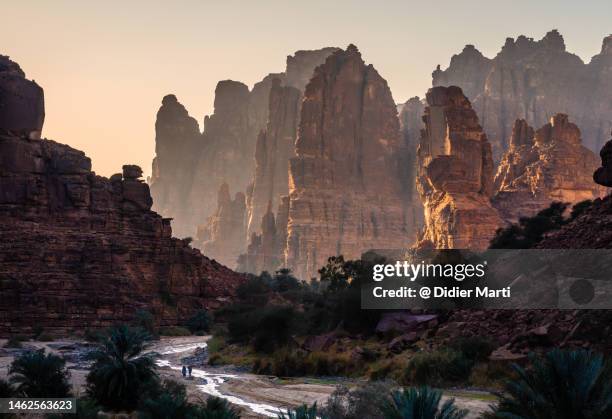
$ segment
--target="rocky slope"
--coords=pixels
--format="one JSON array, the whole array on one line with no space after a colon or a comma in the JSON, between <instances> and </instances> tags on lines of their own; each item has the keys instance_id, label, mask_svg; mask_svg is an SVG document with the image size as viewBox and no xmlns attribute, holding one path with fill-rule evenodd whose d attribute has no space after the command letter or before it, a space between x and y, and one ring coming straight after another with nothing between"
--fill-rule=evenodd
<instances>
[{"instance_id":1,"label":"rocky slope","mask_svg":"<svg viewBox=\"0 0 612 419\"><path fill-rule=\"evenodd\" d=\"M419 243L421 247L472 249L486 249L496 230L504 224L497 211L491 204L490 199L493 193L493 164L490 145L481 127L469 101L458 87L436 87L429 90L426 97L428 105L423 118L426 127L423 131L418 151L417 187L425 209L425 227Z\"/></svg>"},{"instance_id":2,"label":"rocky slope","mask_svg":"<svg viewBox=\"0 0 612 419\"><path fill-rule=\"evenodd\" d=\"M515 118L525 119L530 126L543 126L553 114L562 113L571 115L576 124L582 131L585 146L594 151L600 150L612 126L612 103L609 98L612 87L612 35L604 39L601 52L586 64L577 56L567 51L562 36L554 30L547 33L539 42L521 35L515 40L509 37L501 50L493 59L486 58L470 44L461 53L452 57L450 65L446 70L436 69L433 73L433 86L459 85L471 101L492 144L495 161L499 159L508 147Z\"/></svg>"},{"instance_id":3,"label":"rocky slope","mask_svg":"<svg viewBox=\"0 0 612 419\"><path fill-rule=\"evenodd\" d=\"M219 81L215 91L214 113L204 119L202 134L185 112L171 111L178 106L163 100L156 124L156 155L153 165L153 173L150 182L156 210L165 216L173 217L176 234L183 236L193 236L198 226L207 222L209 216L215 212L217 192L222 183L227 183L231 190L246 192L248 185L253 182L255 166L255 148L260 131L266 127L268 120L270 91L277 78L284 85L300 89L315 67L325 60L335 48L326 48L313 51L299 51L293 56L287 57L287 72L270 74L250 90L242 83L229 80ZM174 147L170 145L184 142L183 137L190 137L195 147Z\"/></svg>"},{"instance_id":4,"label":"rocky slope","mask_svg":"<svg viewBox=\"0 0 612 419\"><path fill-rule=\"evenodd\" d=\"M524 120L516 120L510 140L509 150L503 156L495 178L496 193L493 203L505 220L516 223L520 217L528 217L549 206L551 202L558 201L574 204L584 200L597 198L605 194L605 189L593 182L592 175L598 164L595 154L581 144L580 131L576 125L570 122L567 115L557 114L551 118L549 122L535 132Z\"/></svg>"},{"instance_id":5,"label":"rocky slope","mask_svg":"<svg viewBox=\"0 0 612 419\"><path fill-rule=\"evenodd\" d=\"M123 172L108 179L91 172L91 161L83 152L53 141L31 138L31 131L41 132L42 123L39 105L32 109L31 103L5 101L17 109L2 109L5 115L24 115L23 121L40 121L39 125L18 125L26 129L16 135L13 125L0 125L0 296L0 335L32 333L36 328L54 333L108 326L116 322L131 320L138 309L150 310L160 325L178 324L200 308L217 306L225 299L231 296L244 277L205 257L185 241L172 238L170 220L151 211L152 201L148 185L141 179L142 171L138 166L123 166ZM183 110L175 103L168 103L179 115Z\"/></svg>"},{"instance_id":6,"label":"rocky slope","mask_svg":"<svg viewBox=\"0 0 612 419\"><path fill-rule=\"evenodd\" d=\"M399 174L406 157L400 134L396 107L386 82L371 65L365 65L356 46L350 45L347 49L335 52L315 72L305 91L296 146L296 157L291 159L289 176L290 196L286 258L287 265L301 278L313 277L329 256L341 254L348 258L358 258L363 251L372 248L394 248L408 246L412 227L407 224L406 213L407 196L406 185L402 184Z\"/></svg>"}]
</instances>

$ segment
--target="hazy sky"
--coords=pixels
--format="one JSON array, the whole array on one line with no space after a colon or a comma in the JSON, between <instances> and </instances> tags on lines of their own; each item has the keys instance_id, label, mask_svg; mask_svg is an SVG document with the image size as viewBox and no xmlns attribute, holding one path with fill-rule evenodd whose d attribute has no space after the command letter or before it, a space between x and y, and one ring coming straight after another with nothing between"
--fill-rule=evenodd
<instances>
[{"instance_id":1,"label":"hazy sky","mask_svg":"<svg viewBox=\"0 0 612 419\"><path fill-rule=\"evenodd\" d=\"M450 1L344 1L340 0L222 1L130 1L0 0L0 54L9 55L22 66L28 78L36 80L45 90L46 117L43 135L85 151L92 159L95 172L106 176L119 171L124 163L138 163L148 175L154 151L154 120L163 96L173 92L202 126L203 116L212 112L214 88L218 80L234 78L251 86L269 73L284 71L285 57L296 50L356 44L367 63L372 63L389 83L396 103L415 95L422 95L431 84L431 73L437 64L447 67L452 54L460 52L465 44L472 43L489 58L497 52L507 37L522 34L539 39L550 29L557 28L565 38L567 48L587 61L600 51L602 38L612 32L612 0Z\"/></svg>"}]
</instances>

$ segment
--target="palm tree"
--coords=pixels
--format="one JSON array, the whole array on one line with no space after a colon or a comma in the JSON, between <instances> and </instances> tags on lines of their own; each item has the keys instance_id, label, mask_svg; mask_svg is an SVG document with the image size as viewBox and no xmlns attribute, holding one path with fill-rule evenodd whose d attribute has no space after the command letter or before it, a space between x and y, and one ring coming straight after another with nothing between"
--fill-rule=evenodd
<instances>
[{"instance_id":1,"label":"palm tree","mask_svg":"<svg viewBox=\"0 0 612 419\"><path fill-rule=\"evenodd\" d=\"M10 376L9 381L15 388L16 393L25 397L50 398L58 398L69 397L71 388L69 381L70 374L65 367L65 360L62 358L53 354L45 354L44 349L36 351L30 351L26 352L14 360L11 365L9 371Z\"/></svg>"},{"instance_id":2,"label":"palm tree","mask_svg":"<svg viewBox=\"0 0 612 419\"><path fill-rule=\"evenodd\" d=\"M147 347L150 337L145 331L121 325L111 329L108 334L102 341L97 349L90 354L93 364L87 378L87 392L98 404L104 408L116 411L124 410L129 411L134 410L138 404L139 396L158 379L152 354L142 354Z\"/></svg>"},{"instance_id":3,"label":"palm tree","mask_svg":"<svg viewBox=\"0 0 612 419\"><path fill-rule=\"evenodd\" d=\"M512 366L518 377L506 384L506 395L503 395L493 416L500 418L527 419L602 419L612 417L612 377L602 355L583 350L575 351L564 351L555 349L542 358L532 354L530 358L532 366L528 371L517 365Z\"/></svg>"},{"instance_id":4,"label":"palm tree","mask_svg":"<svg viewBox=\"0 0 612 419\"><path fill-rule=\"evenodd\" d=\"M190 419L240 419L240 414L232 407L229 404L226 400L216 397L209 397L204 407L194 407L191 412L187 417Z\"/></svg>"},{"instance_id":5,"label":"palm tree","mask_svg":"<svg viewBox=\"0 0 612 419\"><path fill-rule=\"evenodd\" d=\"M305 404L299 407L294 410L288 409L286 413L280 412L277 419L325 419L325 417L322 413L318 411L317 403L315 403L309 407L309 406Z\"/></svg>"},{"instance_id":6,"label":"palm tree","mask_svg":"<svg viewBox=\"0 0 612 419\"><path fill-rule=\"evenodd\" d=\"M428 387L415 388L411 387L400 391L396 391L391 394L391 398L383 405L382 409L385 419L461 419L465 417L468 412L464 410L459 410L454 404L454 399L449 399L440 406L442 392Z\"/></svg>"}]
</instances>

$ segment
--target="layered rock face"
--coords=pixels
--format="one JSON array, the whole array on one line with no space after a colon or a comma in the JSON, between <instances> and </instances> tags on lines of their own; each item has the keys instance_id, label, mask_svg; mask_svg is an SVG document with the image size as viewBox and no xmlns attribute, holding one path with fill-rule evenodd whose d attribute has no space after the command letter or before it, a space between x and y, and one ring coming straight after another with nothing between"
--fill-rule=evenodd
<instances>
[{"instance_id":1,"label":"layered rock face","mask_svg":"<svg viewBox=\"0 0 612 419\"><path fill-rule=\"evenodd\" d=\"M494 160L499 160L508 147L515 118L525 119L530 126L543 126L552 115L562 112L571 116L582 131L584 143L591 150L599 150L605 141L612 126L612 76L612 36L607 37L604 41L601 53L593 57L590 63L584 64L579 57L566 51L564 40L557 30L552 30L539 42L521 35L515 40L510 37L495 58L487 59L470 44L460 54L453 56L450 66L444 72L438 68L433 74L433 86L456 85L462 87L481 119L484 129L493 143Z\"/></svg>"},{"instance_id":2,"label":"layered rock face","mask_svg":"<svg viewBox=\"0 0 612 419\"><path fill-rule=\"evenodd\" d=\"M493 193L493 165L490 145L467 98L463 94L459 87L436 87L429 90L426 97L428 105L423 118L426 127L423 131L418 151L417 188L423 202L425 213L425 227L419 243L419 247L473 249L486 249L496 230L504 223L489 201Z\"/></svg>"},{"instance_id":3,"label":"layered rock face","mask_svg":"<svg viewBox=\"0 0 612 419\"><path fill-rule=\"evenodd\" d=\"M287 72L268 75L250 91L244 83L228 80L219 82L215 91L214 115L205 117L202 135L195 129L186 111L168 115L166 102L162 104L156 125L156 157L154 161L151 187L156 209L165 216L173 217L175 232L181 236L193 236L198 226L204 223L216 210L216 195L220 186L226 182L232 191L246 191L249 184L253 182L255 167L255 150L258 136L268 123L270 93L275 80L279 79L282 85L303 88L304 80L310 76L315 66L319 65L335 48L326 48L314 51L298 51L295 55L287 57ZM169 145L183 142L182 136L194 138L195 147L176 147L172 149L157 144ZM173 127L168 129L159 129L158 125ZM260 210L259 217L264 214Z\"/></svg>"},{"instance_id":4,"label":"layered rock face","mask_svg":"<svg viewBox=\"0 0 612 419\"><path fill-rule=\"evenodd\" d=\"M593 182L592 174L599 164L594 153L582 145L580 131L577 126L569 121L567 115L557 114L551 118L549 122L535 132L524 119L515 121L508 151L503 156L495 178L496 194L492 202L506 221L516 223L520 217L528 217L549 206L551 202L558 201L574 204L587 199L591 200L604 195L604 189Z\"/></svg>"},{"instance_id":5,"label":"layered rock face","mask_svg":"<svg viewBox=\"0 0 612 419\"><path fill-rule=\"evenodd\" d=\"M612 187L612 140L609 140L600 151L601 165L593 174L593 179L597 184L608 187Z\"/></svg>"},{"instance_id":6,"label":"layered rock face","mask_svg":"<svg viewBox=\"0 0 612 419\"><path fill-rule=\"evenodd\" d=\"M346 51L337 51L317 68L305 91L296 146L296 156L290 160L289 184L290 193L286 263L298 276L306 279L314 276L329 256L341 254L348 258L356 258L369 248L397 248L409 245L411 227L407 223L405 209L408 198L399 175L406 153L399 131L399 122L395 105L386 82L371 65L366 66L356 46L350 45Z\"/></svg>"},{"instance_id":7,"label":"layered rock face","mask_svg":"<svg viewBox=\"0 0 612 419\"><path fill-rule=\"evenodd\" d=\"M25 78L25 74L17 63L10 60L8 56L0 55L0 127L3 131L26 136L33 139L40 138L45 114L43 89L34 82Z\"/></svg>"},{"instance_id":8,"label":"layered rock face","mask_svg":"<svg viewBox=\"0 0 612 419\"><path fill-rule=\"evenodd\" d=\"M136 166L124 166L123 172L108 179L91 173L91 162L82 152L49 140L35 140L2 134L0 140L0 285L0 334L30 333L34 326L61 333L69 330L101 327L130 320L138 309L148 309L160 324L175 324L193 314L195 310L216 305L216 297L228 297L242 280L242 276L203 256L184 241L172 238L170 221L151 211L152 202L148 185L141 180L142 171Z\"/></svg>"},{"instance_id":9,"label":"layered rock face","mask_svg":"<svg viewBox=\"0 0 612 419\"><path fill-rule=\"evenodd\" d=\"M266 128L259 134L255 152L255 171L253 187L249 208L249 235L261 232L260 225L264 216L269 208L277 208L280 203L281 196L288 194L288 160L295 155L294 151L302 95L300 90L290 86L281 86L281 79L276 79L270 91L269 104L269 117Z\"/></svg>"},{"instance_id":10,"label":"layered rock face","mask_svg":"<svg viewBox=\"0 0 612 419\"><path fill-rule=\"evenodd\" d=\"M208 223L198 229L196 246L202 250L204 254L231 268L236 266L239 255L243 253L246 249L246 199L244 193L238 192L232 201L228 184L224 182L218 191L217 206L216 212L208 218Z\"/></svg>"}]
</instances>

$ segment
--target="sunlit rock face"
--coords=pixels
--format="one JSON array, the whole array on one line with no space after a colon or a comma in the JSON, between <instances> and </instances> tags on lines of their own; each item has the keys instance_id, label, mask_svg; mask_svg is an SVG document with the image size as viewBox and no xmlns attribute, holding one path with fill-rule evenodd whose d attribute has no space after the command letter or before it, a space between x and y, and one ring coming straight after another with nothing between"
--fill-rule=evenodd
<instances>
[{"instance_id":1,"label":"sunlit rock face","mask_svg":"<svg viewBox=\"0 0 612 419\"><path fill-rule=\"evenodd\" d=\"M288 160L295 155L295 145L302 95L299 89L289 86L281 86L281 81L277 79L270 91L269 104L269 118L265 129L259 134L255 152L255 172L251 197L249 201L249 235L261 232L262 217L267 213L269 208L277 208L280 203L281 196L288 194Z\"/></svg>"},{"instance_id":2,"label":"sunlit rock face","mask_svg":"<svg viewBox=\"0 0 612 419\"><path fill-rule=\"evenodd\" d=\"M302 278L313 277L329 256L341 254L348 258L356 258L369 248L394 248L407 246L410 242L409 229L406 218L407 197L399 175L407 154L400 134L396 107L386 82L371 65L366 65L356 47L351 44L347 49L335 52L315 72L305 91L295 152L296 156L289 161L289 184L290 194L286 259L287 265Z\"/></svg>"},{"instance_id":3,"label":"sunlit rock face","mask_svg":"<svg viewBox=\"0 0 612 419\"><path fill-rule=\"evenodd\" d=\"M524 119L515 121L508 151L503 156L495 178L496 195L493 200L494 205L505 219L516 223L520 217L528 217L549 206L551 202L558 201L574 204L584 200L597 198L605 194L604 188L593 182L592 175L598 165L597 156L582 144L580 131L576 125L570 122L567 115L557 114L552 117L549 122L535 132Z\"/></svg>"},{"instance_id":4,"label":"sunlit rock face","mask_svg":"<svg viewBox=\"0 0 612 419\"><path fill-rule=\"evenodd\" d=\"M244 193L240 192L236 193L234 199L231 198L228 183L223 183L218 191L217 208L214 214L210 216L206 225L200 227L198 230L196 246L201 249L203 253L210 257L231 268L235 268L238 260L238 256L246 250L246 199Z\"/></svg>"},{"instance_id":5,"label":"sunlit rock face","mask_svg":"<svg viewBox=\"0 0 612 419\"><path fill-rule=\"evenodd\" d=\"M0 55L0 128L5 132L9 132L19 136L25 136L33 139L40 138L45 115L43 89L34 82L26 79L25 74L17 63L10 60L8 56Z\"/></svg>"},{"instance_id":6,"label":"sunlit rock face","mask_svg":"<svg viewBox=\"0 0 612 419\"><path fill-rule=\"evenodd\" d=\"M423 118L425 125L418 150L417 188L424 206L424 229L419 242L419 247L473 249L483 249L487 247L495 232L503 223L490 201L493 191L493 165L490 145L468 100L459 87L433 87L427 94L427 105Z\"/></svg>"},{"instance_id":7,"label":"sunlit rock face","mask_svg":"<svg viewBox=\"0 0 612 419\"><path fill-rule=\"evenodd\" d=\"M245 84L230 80L219 81L215 91L214 113L204 119L202 134L195 122L173 95L166 96L158 114L156 125L156 155L153 165L153 174L150 182L156 210L165 216L174 218L174 231L180 236L194 236L198 226L206 224L208 219L216 210L216 197L219 187L226 182L232 191L247 192L247 187L254 182L256 165L255 150L260 132L267 127L270 108L269 102L271 90L276 80L280 80L281 85L293 87L299 90L305 84L304 80L310 77L315 67L324 61L335 48L326 48L313 51L299 51L293 56L287 57L287 72L270 74L250 90ZM257 194L258 216L262 217L267 201L262 204ZM168 97L173 97L176 104L170 102ZM283 116L272 116L277 120ZM269 133L273 137L278 133ZM182 146L187 142L191 146ZM274 191L275 201L278 195Z\"/></svg>"},{"instance_id":8,"label":"sunlit rock face","mask_svg":"<svg viewBox=\"0 0 612 419\"><path fill-rule=\"evenodd\" d=\"M455 85L461 87L472 103L492 144L494 159L498 161L508 148L514 122L517 118L523 119L531 126L539 127L547 123L549 118L558 113L569 114L581 130L584 145L594 151L598 151L606 140L612 126L612 35L604 39L601 54L595 55L587 65L577 56L567 51L562 36L554 29L537 42L522 35L516 39L508 38L501 50L492 60L487 58L469 44L461 53L452 57L450 65L446 70L436 69L433 74L433 86L444 86Z\"/></svg>"}]
</instances>

